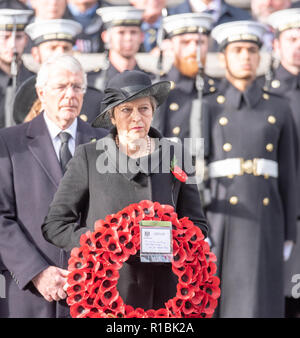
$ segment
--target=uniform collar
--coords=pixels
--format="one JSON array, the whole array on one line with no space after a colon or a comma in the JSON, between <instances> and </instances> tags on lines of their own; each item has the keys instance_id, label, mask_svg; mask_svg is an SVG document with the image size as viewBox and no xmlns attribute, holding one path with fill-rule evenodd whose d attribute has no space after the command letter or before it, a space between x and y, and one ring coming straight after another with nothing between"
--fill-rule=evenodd
<instances>
[{"instance_id":1,"label":"uniform collar","mask_svg":"<svg viewBox=\"0 0 300 338\"><path fill-rule=\"evenodd\" d=\"M180 73L180 71L173 65L167 75L167 79L174 82L175 84L175 88L177 88L186 93L192 93L193 91L197 91L195 83L196 83L195 78L191 78L184 75ZM208 77L205 73L204 75L204 86L203 93L206 94L210 92L209 90Z\"/></svg>"},{"instance_id":2,"label":"uniform collar","mask_svg":"<svg viewBox=\"0 0 300 338\"><path fill-rule=\"evenodd\" d=\"M284 82L288 83L290 88L295 89L297 88L300 89L300 73L297 75L295 75L291 73L285 68L280 64L276 71L276 73L275 78L283 82Z\"/></svg>"},{"instance_id":3,"label":"uniform collar","mask_svg":"<svg viewBox=\"0 0 300 338\"><path fill-rule=\"evenodd\" d=\"M221 87L222 88L226 88L225 94L226 100L226 104L236 109L240 109L243 104L246 104L247 107L251 108L255 107L259 100L261 99L262 95L262 90L255 80L250 85L244 92L242 92L232 85L228 80L224 80L221 85L220 91L222 91Z\"/></svg>"}]
</instances>

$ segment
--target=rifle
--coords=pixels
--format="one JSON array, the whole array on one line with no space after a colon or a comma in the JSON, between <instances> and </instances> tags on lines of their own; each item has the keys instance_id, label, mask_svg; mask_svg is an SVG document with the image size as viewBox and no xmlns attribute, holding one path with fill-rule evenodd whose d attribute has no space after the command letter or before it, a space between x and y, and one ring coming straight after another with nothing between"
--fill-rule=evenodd
<instances>
[{"instance_id":1,"label":"rifle","mask_svg":"<svg viewBox=\"0 0 300 338\"><path fill-rule=\"evenodd\" d=\"M196 170L196 177L204 177L205 170L205 166L204 153L203 143L199 142L200 139L203 139L203 134L208 131L207 126L204 126L203 113L203 107L202 103L204 86L204 67L201 61L201 40L199 38L199 43L197 47L197 56L198 70L195 81L195 85L197 90L197 98L192 101L192 105L190 117L190 135L192 143L192 157L193 157ZM200 197L202 205L205 205L206 199L206 193L204 185L203 178L198 184L198 188L200 193ZM205 141L209 140L205 136ZM201 33L199 33L200 38L201 38Z\"/></svg>"},{"instance_id":2,"label":"rifle","mask_svg":"<svg viewBox=\"0 0 300 338\"><path fill-rule=\"evenodd\" d=\"M13 46L13 56L11 64L11 71L10 71L12 78L12 86L7 88L6 92L5 103L5 127L7 127L11 126L15 124L15 122L13 118L13 103L17 87L18 64L18 55L16 47L16 36L17 28L16 23L14 18L13 28L12 32Z\"/></svg>"},{"instance_id":3,"label":"rifle","mask_svg":"<svg viewBox=\"0 0 300 338\"><path fill-rule=\"evenodd\" d=\"M273 79L274 79L275 69L275 62L276 60L272 51L271 56L269 66L265 75L265 77L264 90L268 91L269 90Z\"/></svg>"},{"instance_id":4,"label":"rifle","mask_svg":"<svg viewBox=\"0 0 300 338\"><path fill-rule=\"evenodd\" d=\"M167 15L167 10L168 9L164 8L162 10L162 19L161 24L158 30L157 35L157 45L159 50L159 54L157 62L157 73L155 81L157 82L160 81L161 73L162 75L163 65L163 55L162 44L165 36L164 32L163 23L163 17L164 19Z\"/></svg>"}]
</instances>

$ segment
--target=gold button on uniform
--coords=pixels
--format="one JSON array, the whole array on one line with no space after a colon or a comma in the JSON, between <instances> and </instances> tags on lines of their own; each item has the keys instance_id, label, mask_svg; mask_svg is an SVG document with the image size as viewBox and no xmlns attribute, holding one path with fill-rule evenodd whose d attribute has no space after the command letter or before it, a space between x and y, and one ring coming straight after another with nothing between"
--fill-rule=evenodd
<instances>
[{"instance_id":1,"label":"gold button on uniform","mask_svg":"<svg viewBox=\"0 0 300 338\"><path fill-rule=\"evenodd\" d=\"M265 93L262 95L265 100L269 100L269 94Z\"/></svg>"},{"instance_id":2,"label":"gold button on uniform","mask_svg":"<svg viewBox=\"0 0 300 338\"><path fill-rule=\"evenodd\" d=\"M95 142L98 140L96 138L92 138L90 142L94 143Z\"/></svg>"},{"instance_id":3,"label":"gold button on uniform","mask_svg":"<svg viewBox=\"0 0 300 338\"><path fill-rule=\"evenodd\" d=\"M175 102L174 102L169 105L169 109L172 111L177 111L179 109L179 105Z\"/></svg>"},{"instance_id":4,"label":"gold button on uniform","mask_svg":"<svg viewBox=\"0 0 300 338\"><path fill-rule=\"evenodd\" d=\"M279 88L280 86L280 81L278 80L274 80L271 82L271 86L274 88Z\"/></svg>"},{"instance_id":5,"label":"gold button on uniform","mask_svg":"<svg viewBox=\"0 0 300 338\"><path fill-rule=\"evenodd\" d=\"M176 86L174 81L170 81L170 90L173 90L175 87Z\"/></svg>"},{"instance_id":6,"label":"gold button on uniform","mask_svg":"<svg viewBox=\"0 0 300 338\"><path fill-rule=\"evenodd\" d=\"M88 118L87 115L83 114L81 114L80 117L83 121L87 122Z\"/></svg>"},{"instance_id":7,"label":"gold button on uniform","mask_svg":"<svg viewBox=\"0 0 300 338\"><path fill-rule=\"evenodd\" d=\"M220 104L223 104L225 101L225 97L223 95L219 95L216 100L218 100L216 101Z\"/></svg>"},{"instance_id":8,"label":"gold button on uniform","mask_svg":"<svg viewBox=\"0 0 300 338\"><path fill-rule=\"evenodd\" d=\"M266 196L263 200L263 204L264 206L268 206L269 204L269 198L267 197Z\"/></svg>"},{"instance_id":9,"label":"gold button on uniform","mask_svg":"<svg viewBox=\"0 0 300 338\"><path fill-rule=\"evenodd\" d=\"M224 117L221 117L219 120L219 124L223 126L227 125L228 123L228 118Z\"/></svg>"},{"instance_id":10,"label":"gold button on uniform","mask_svg":"<svg viewBox=\"0 0 300 338\"><path fill-rule=\"evenodd\" d=\"M226 152L227 152L231 151L232 147L233 146L229 143L225 143L223 146L223 150Z\"/></svg>"},{"instance_id":11,"label":"gold button on uniform","mask_svg":"<svg viewBox=\"0 0 300 338\"><path fill-rule=\"evenodd\" d=\"M272 152L274 148L273 144L271 143L270 143L266 145L266 149L268 152Z\"/></svg>"},{"instance_id":12,"label":"gold button on uniform","mask_svg":"<svg viewBox=\"0 0 300 338\"><path fill-rule=\"evenodd\" d=\"M215 92L216 90L217 89L213 86L212 85L209 89L210 92Z\"/></svg>"},{"instance_id":13,"label":"gold button on uniform","mask_svg":"<svg viewBox=\"0 0 300 338\"><path fill-rule=\"evenodd\" d=\"M174 135L179 135L179 134L181 130L179 126L175 127L174 127L172 131Z\"/></svg>"},{"instance_id":14,"label":"gold button on uniform","mask_svg":"<svg viewBox=\"0 0 300 338\"><path fill-rule=\"evenodd\" d=\"M268 116L268 119L267 119L270 124L275 124L276 122L276 118L272 115Z\"/></svg>"},{"instance_id":15,"label":"gold button on uniform","mask_svg":"<svg viewBox=\"0 0 300 338\"><path fill-rule=\"evenodd\" d=\"M231 196L229 200L230 204L235 205L238 203L238 197L236 196Z\"/></svg>"},{"instance_id":16,"label":"gold button on uniform","mask_svg":"<svg viewBox=\"0 0 300 338\"><path fill-rule=\"evenodd\" d=\"M208 82L209 85L214 85L215 81L213 79L209 79Z\"/></svg>"}]
</instances>

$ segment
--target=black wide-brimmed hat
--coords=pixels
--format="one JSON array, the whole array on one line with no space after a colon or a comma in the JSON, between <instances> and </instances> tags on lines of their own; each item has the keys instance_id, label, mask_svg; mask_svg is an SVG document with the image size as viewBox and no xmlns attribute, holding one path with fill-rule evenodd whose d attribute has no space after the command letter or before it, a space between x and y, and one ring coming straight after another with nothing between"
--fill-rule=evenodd
<instances>
[{"instance_id":1,"label":"black wide-brimmed hat","mask_svg":"<svg viewBox=\"0 0 300 338\"><path fill-rule=\"evenodd\" d=\"M156 99L158 107L164 102L168 95L171 87L171 81L161 81L152 84L150 76L144 72L135 70L128 71L127 70L116 75L109 81L105 90L104 91L104 96L101 107L101 113L96 118L92 124L93 127L100 127L109 129L112 125L110 120L109 111L120 104L142 97L152 96Z\"/></svg>"}]
</instances>

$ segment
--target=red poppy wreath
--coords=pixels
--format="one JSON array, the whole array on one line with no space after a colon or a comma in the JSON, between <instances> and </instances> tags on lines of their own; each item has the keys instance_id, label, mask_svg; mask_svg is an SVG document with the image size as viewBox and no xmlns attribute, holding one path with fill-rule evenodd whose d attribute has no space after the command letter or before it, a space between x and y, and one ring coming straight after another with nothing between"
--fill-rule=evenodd
<instances>
[{"instance_id":1,"label":"red poppy wreath","mask_svg":"<svg viewBox=\"0 0 300 338\"><path fill-rule=\"evenodd\" d=\"M220 295L219 278L215 276L216 270L216 257L210 250L208 243L204 241L204 237L200 229L194 225L192 221L186 217L179 219L172 206L144 200L137 204L132 204L113 215L109 215L103 220L95 221L94 232L89 231L81 236L79 248L72 249L68 268L70 272L68 277L67 302L70 307L71 316L78 318L90 317L115 318L172 318L212 317L217 304L217 300ZM135 255L140 248L140 229L139 224L141 220L172 221L173 253L172 272L178 276L176 296L165 303L165 307L157 310L151 309L146 310L125 304L118 292L117 285L119 277L119 271L124 263L131 255Z\"/></svg>"}]
</instances>

